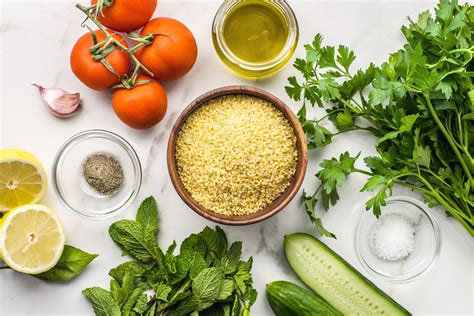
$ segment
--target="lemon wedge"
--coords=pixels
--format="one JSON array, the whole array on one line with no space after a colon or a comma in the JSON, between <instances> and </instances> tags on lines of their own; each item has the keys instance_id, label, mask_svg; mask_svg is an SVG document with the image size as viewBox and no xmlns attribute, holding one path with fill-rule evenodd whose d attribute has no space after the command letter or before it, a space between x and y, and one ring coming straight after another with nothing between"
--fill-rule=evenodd
<instances>
[{"instance_id":1,"label":"lemon wedge","mask_svg":"<svg viewBox=\"0 0 474 316\"><path fill-rule=\"evenodd\" d=\"M52 268L58 261L64 248L65 238L64 232L60 221L53 211L45 206L37 204L27 204L14 209L7 213L2 219L0 225L0 251L3 261L11 268L17 271L29 274L38 274L46 271Z\"/></svg>"},{"instance_id":2,"label":"lemon wedge","mask_svg":"<svg viewBox=\"0 0 474 316\"><path fill-rule=\"evenodd\" d=\"M41 164L34 155L24 150L12 148L0 149L0 212L9 210L22 205L40 202L47 189L47 176Z\"/></svg>"}]
</instances>

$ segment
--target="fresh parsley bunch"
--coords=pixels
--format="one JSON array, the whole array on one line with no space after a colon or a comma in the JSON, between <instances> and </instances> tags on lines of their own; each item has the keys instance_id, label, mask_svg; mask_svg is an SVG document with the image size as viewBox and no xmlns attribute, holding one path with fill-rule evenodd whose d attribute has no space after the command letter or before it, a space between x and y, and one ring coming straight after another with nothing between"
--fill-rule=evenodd
<instances>
[{"instance_id":1,"label":"fresh parsley bunch","mask_svg":"<svg viewBox=\"0 0 474 316\"><path fill-rule=\"evenodd\" d=\"M366 202L366 208L379 216L393 185L401 185L421 192L429 205L444 205L448 215L456 218L473 237L474 233L474 182L473 178L474 168L474 88L473 84L474 70L474 8L468 4L460 5L457 0L441 0L433 15L427 11L420 14L416 23L409 19L409 25L401 28L407 42L403 48L391 55L387 62L378 67L371 63L367 69L351 72L350 68L356 57L353 51L342 45L337 48L330 46L322 46L322 36L318 34L311 45L306 45L306 59L296 59L294 66L303 76L302 84L294 77L289 78L290 85L286 87L287 94L295 100L304 102L297 115L307 136L309 149L322 147L330 144L334 136L355 130L369 131L378 138L376 148L379 156L363 159L370 171L357 169L354 165L359 156L352 157L347 151L338 157L323 161L317 174L321 184L311 193L304 192L305 207L310 218L322 235L335 237L322 226L321 220L315 215L315 208L319 195L326 210L339 200L337 189L351 172L362 173L370 177L360 191L376 191L375 196ZM325 103L331 104L326 108L328 114L316 120L309 119L306 110L307 105L324 107ZM334 123L338 132L333 132L322 126L324 119Z\"/></svg>"},{"instance_id":2,"label":"fresh parsley bunch","mask_svg":"<svg viewBox=\"0 0 474 316\"><path fill-rule=\"evenodd\" d=\"M82 292L92 303L96 315L225 315L234 316L250 314L250 308L256 300L257 292L253 287L251 274L252 258L247 261L241 260L242 242L234 242L229 248L225 232L217 226L215 230L208 227L198 234L192 234L181 243L179 254L174 254L177 246L174 241L164 253L156 242L158 227L157 206L154 197L146 198L139 208L135 220L121 220L112 224L109 230L110 236L118 244L125 254L131 256L134 260L126 262L111 270L109 274L112 278L109 291L98 287L87 288Z\"/></svg>"}]
</instances>

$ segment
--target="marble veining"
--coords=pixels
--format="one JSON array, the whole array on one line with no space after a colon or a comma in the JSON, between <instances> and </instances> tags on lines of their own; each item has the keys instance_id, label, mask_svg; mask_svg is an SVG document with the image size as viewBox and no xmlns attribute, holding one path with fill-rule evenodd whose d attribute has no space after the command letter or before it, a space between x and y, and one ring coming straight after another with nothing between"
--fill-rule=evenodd
<instances>
[{"instance_id":1,"label":"marble veining","mask_svg":"<svg viewBox=\"0 0 474 316\"><path fill-rule=\"evenodd\" d=\"M109 94L89 90L76 79L69 68L69 54L73 44L87 30L80 27L83 17L75 7L74 0L32 1L0 0L0 83L0 147L20 147L34 152L49 171L56 151L67 138L86 129L101 128L120 134L133 144L141 160L145 177L139 197L132 207L119 217L102 221L92 221L76 216L59 203L51 187L43 202L56 211L64 223L68 243L100 255L79 278L67 284L47 283L28 276L4 270L0 270L0 315L92 315L92 309L81 293L82 289L92 286L109 286L108 270L126 260L107 234L110 223L120 218L133 218L141 199L153 194L157 199L160 209L160 223L159 244L165 247L175 240L179 243L188 235L214 224L197 215L182 202L171 184L166 167L166 148L170 129L180 112L193 100L206 91L227 85L244 84L263 88L283 100L295 113L300 106L289 99L284 90L288 77L295 74L290 64L270 79L249 81L236 77L226 70L214 53L210 33L213 16L222 1L216 0L159 0L156 16L171 16L183 22L193 31L199 46L198 60L192 71L179 81L164 84L168 94L168 113L161 124L147 131L134 131L124 125L113 114ZM419 12L434 7L435 1L398 0L330 1L289 0L297 16L300 28L300 44L295 56L304 56L303 44L310 42L317 32L324 34L326 44L345 44L355 50L358 57L354 67L367 67L370 61L379 63L402 45L401 27L408 15L415 17ZM473 315L472 299L473 295L474 243L469 235L437 207L433 211L440 223L443 237L441 254L435 266L417 282L401 285L387 283L367 276L414 314ZM273 315L265 299L265 283L280 279L298 281L285 262L282 249L283 235L301 231L314 234L314 229L307 219L299 195L288 207L271 219L255 225L239 227L224 226L229 242L243 240L243 257L254 256L253 275L259 296L251 315ZM353 244L354 228L369 194L357 192L364 182L364 177L352 176L340 191L341 201L326 213L318 208L324 222L337 236L337 240L323 240L362 273L367 274L357 260ZM347 150L354 154L361 151L363 155L376 154L373 147L374 139L362 132L334 139L332 146L311 153L307 175L302 187L309 190L317 183L314 177L321 159L333 157ZM82 93L83 108L80 114L68 120L59 120L48 113L31 83L55 86ZM418 195L407 190L395 189L395 194ZM321 116L324 110L311 108L311 112Z\"/></svg>"}]
</instances>

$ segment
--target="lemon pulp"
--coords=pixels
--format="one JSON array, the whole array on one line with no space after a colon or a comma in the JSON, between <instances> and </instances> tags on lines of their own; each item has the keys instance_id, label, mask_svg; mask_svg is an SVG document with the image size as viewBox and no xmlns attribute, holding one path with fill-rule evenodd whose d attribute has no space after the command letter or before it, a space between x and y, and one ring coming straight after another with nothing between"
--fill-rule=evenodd
<instances>
[{"instance_id":1,"label":"lemon pulp","mask_svg":"<svg viewBox=\"0 0 474 316\"><path fill-rule=\"evenodd\" d=\"M35 274L46 271L53 267L59 259L63 249L65 240L63 229L59 220L51 210L44 206L36 204L22 206L11 211L2 219L2 224L0 230L0 249L5 263L13 269L24 273Z\"/></svg>"},{"instance_id":2,"label":"lemon pulp","mask_svg":"<svg viewBox=\"0 0 474 316\"><path fill-rule=\"evenodd\" d=\"M0 211L6 211L21 205L38 202L43 196L47 187L46 175L40 162L31 153L18 149L2 149L0 152Z\"/></svg>"}]
</instances>

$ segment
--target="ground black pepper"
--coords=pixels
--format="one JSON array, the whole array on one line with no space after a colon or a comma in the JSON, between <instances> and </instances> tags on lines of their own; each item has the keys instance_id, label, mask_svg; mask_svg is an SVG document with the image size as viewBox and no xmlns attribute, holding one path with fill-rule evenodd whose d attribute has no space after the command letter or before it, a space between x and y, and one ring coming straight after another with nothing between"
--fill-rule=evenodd
<instances>
[{"instance_id":1,"label":"ground black pepper","mask_svg":"<svg viewBox=\"0 0 474 316\"><path fill-rule=\"evenodd\" d=\"M83 175L86 181L91 187L92 189L105 196L112 196L120 189L123 184L124 178L123 169L119 162L112 156L104 154L92 154L86 158L83 164Z\"/></svg>"}]
</instances>

